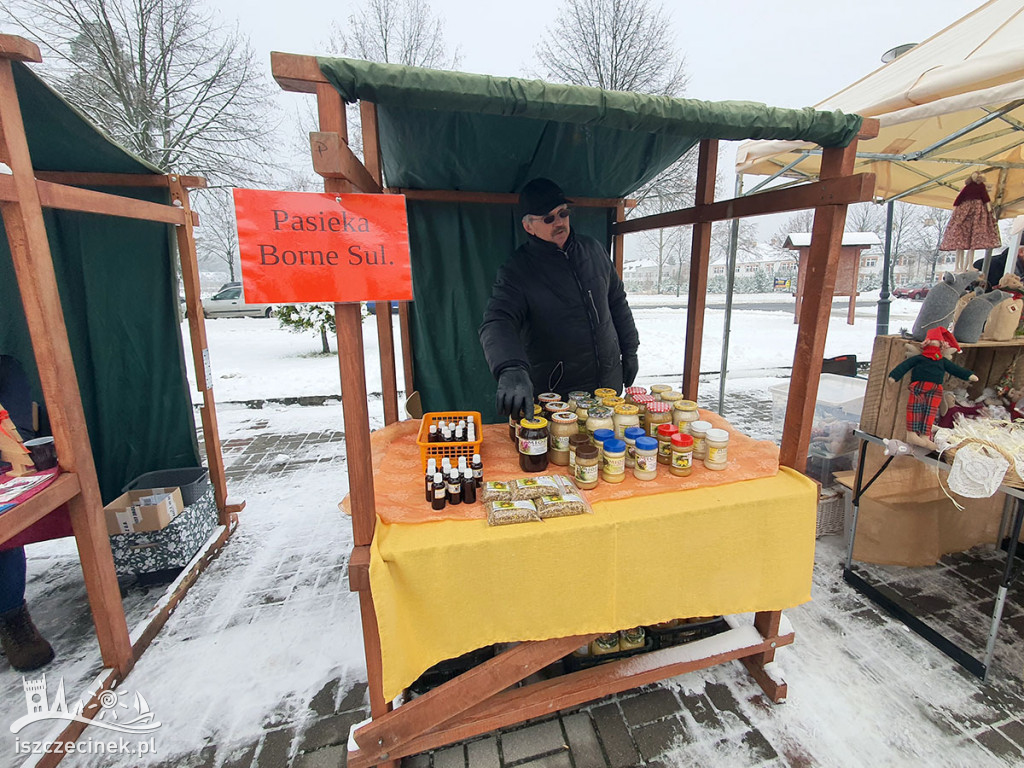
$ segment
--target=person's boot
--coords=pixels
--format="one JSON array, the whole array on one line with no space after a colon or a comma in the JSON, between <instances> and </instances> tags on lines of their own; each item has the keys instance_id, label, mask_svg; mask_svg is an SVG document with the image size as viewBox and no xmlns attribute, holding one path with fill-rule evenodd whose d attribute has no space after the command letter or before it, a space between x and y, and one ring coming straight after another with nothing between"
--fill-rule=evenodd
<instances>
[{"instance_id":1,"label":"person's boot","mask_svg":"<svg viewBox=\"0 0 1024 768\"><path fill-rule=\"evenodd\" d=\"M11 666L18 671L31 671L39 668L50 662L54 657L54 652L51 646L41 635L32 620L27 608L27 603L23 602L21 606L8 612L0 614L0 644Z\"/></svg>"}]
</instances>

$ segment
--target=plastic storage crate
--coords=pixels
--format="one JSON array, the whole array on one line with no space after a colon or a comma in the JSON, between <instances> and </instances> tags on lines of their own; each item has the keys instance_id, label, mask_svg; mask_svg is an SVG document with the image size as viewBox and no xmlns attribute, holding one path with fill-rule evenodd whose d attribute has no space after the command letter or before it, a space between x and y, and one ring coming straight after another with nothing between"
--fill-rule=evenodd
<instances>
[{"instance_id":1,"label":"plastic storage crate","mask_svg":"<svg viewBox=\"0 0 1024 768\"><path fill-rule=\"evenodd\" d=\"M815 407L809 450L809 455L828 458L849 454L857 449L857 441L853 434L859 423L867 383L866 379L827 374L821 374ZM790 385L788 381L770 388L773 399L773 424L777 440L781 440Z\"/></svg>"},{"instance_id":2,"label":"plastic storage crate","mask_svg":"<svg viewBox=\"0 0 1024 768\"><path fill-rule=\"evenodd\" d=\"M200 499L210 487L208 480L208 470L203 467L193 467L153 471L146 473L134 479L122 489L122 493L137 489L178 487L181 492L183 502L186 507L191 505Z\"/></svg>"},{"instance_id":3,"label":"plastic storage crate","mask_svg":"<svg viewBox=\"0 0 1024 768\"><path fill-rule=\"evenodd\" d=\"M481 416L479 412L464 411L450 411L448 412L430 412L423 415L417 439L421 457L422 471L426 471L428 458L435 458L439 467L444 456L450 458L453 466L457 465L459 456L467 457L467 463L471 462L474 454L479 453L482 442L482 427ZM450 422L465 419L472 415L476 428L477 440L470 442L429 442L429 427L441 421Z\"/></svg>"}]
</instances>

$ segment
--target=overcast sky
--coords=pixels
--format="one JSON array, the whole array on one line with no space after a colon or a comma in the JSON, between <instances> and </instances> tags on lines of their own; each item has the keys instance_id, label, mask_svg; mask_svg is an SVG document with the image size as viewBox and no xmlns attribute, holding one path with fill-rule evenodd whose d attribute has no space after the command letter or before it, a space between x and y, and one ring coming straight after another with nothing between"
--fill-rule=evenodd
<instances>
[{"instance_id":1,"label":"overcast sky","mask_svg":"<svg viewBox=\"0 0 1024 768\"><path fill-rule=\"evenodd\" d=\"M685 96L711 100L753 100L775 106L796 108L813 105L880 66L883 52L903 43L923 41L984 3L973 0L859 0L855 3L832 0L787 0L764 4L749 0L682 1L664 3L672 16L678 48L686 58L690 82ZM534 65L533 48L553 22L562 3L555 0L498 3L463 0L431 0L432 9L446 21L446 42L460 48L464 72L527 77ZM326 54L330 22L344 23L359 3L307 0L210 0L227 22L236 22L249 37L259 60L269 74L271 50L308 54ZM730 171L736 147L728 144L721 149L721 171ZM723 182L732 190L731 173L723 173ZM282 99L287 104L303 97L289 94Z\"/></svg>"}]
</instances>

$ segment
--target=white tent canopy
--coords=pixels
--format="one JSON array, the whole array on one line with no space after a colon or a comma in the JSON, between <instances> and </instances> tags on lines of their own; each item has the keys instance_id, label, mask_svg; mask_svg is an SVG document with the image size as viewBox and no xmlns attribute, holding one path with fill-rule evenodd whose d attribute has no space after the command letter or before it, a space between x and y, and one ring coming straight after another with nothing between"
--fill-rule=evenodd
<instances>
[{"instance_id":1,"label":"white tent canopy","mask_svg":"<svg viewBox=\"0 0 1024 768\"><path fill-rule=\"evenodd\" d=\"M1000 219L1024 214L1024 34L1024 0L992 0L894 60L818 104L816 109L852 112L879 119L881 128L878 138L860 142L856 171L877 174L876 196L884 200L900 200L949 209L967 177L975 170L983 173L991 191L995 215ZM806 180L817 173L821 154L802 142L746 141L737 149L737 173L771 176L778 174Z\"/></svg>"}]
</instances>

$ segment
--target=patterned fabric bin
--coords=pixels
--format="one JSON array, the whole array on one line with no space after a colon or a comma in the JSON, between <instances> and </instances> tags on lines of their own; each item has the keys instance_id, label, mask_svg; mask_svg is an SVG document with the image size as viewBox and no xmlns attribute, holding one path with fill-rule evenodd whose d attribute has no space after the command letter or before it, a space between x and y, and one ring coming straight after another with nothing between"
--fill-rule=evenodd
<instances>
[{"instance_id":1,"label":"patterned fabric bin","mask_svg":"<svg viewBox=\"0 0 1024 768\"><path fill-rule=\"evenodd\" d=\"M121 575L137 575L172 569L180 569L187 565L206 541L217 524L217 511L212 487L194 503L188 506L164 528L158 531L113 535L110 539L116 574Z\"/></svg>"}]
</instances>

